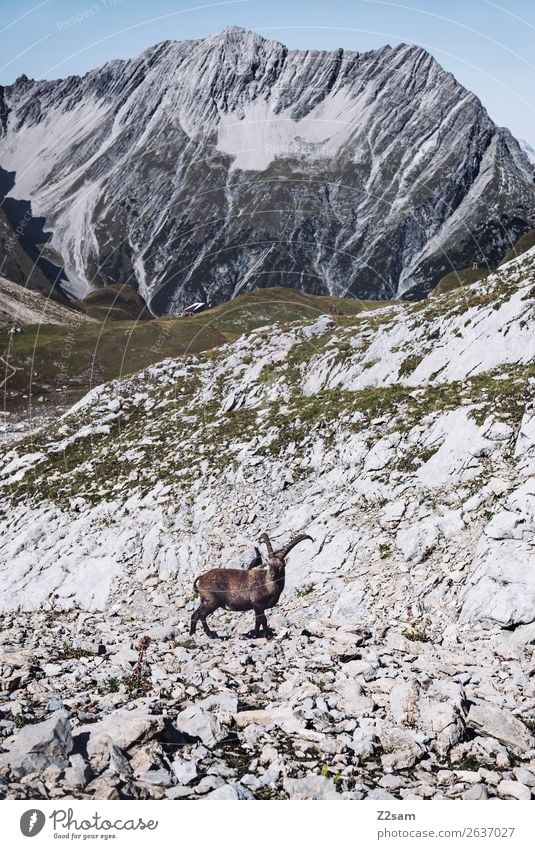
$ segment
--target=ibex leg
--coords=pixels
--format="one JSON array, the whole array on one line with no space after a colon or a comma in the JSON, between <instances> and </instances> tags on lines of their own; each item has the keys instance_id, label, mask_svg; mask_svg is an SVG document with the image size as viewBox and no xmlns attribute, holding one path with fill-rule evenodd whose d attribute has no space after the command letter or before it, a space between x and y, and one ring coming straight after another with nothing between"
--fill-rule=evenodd
<instances>
[{"instance_id":1,"label":"ibex leg","mask_svg":"<svg viewBox=\"0 0 535 849\"><path fill-rule=\"evenodd\" d=\"M203 626L205 632L208 637L213 638L217 637L217 633L211 630L208 625L206 619L217 607L207 604L202 600L200 604L191 617L190 634L191 636L195 633L197 622L200 620Z\"/></svg>"},{"instance_id":2,"label":"ibex leg","mask_svg":"<svg viewBox=\"0 0 535 849\"><path fill-rule=\"evenodd\" d=\"M265 614L263 609L255 608L255 636L260 638L262 628L264 635L268 640L272 635L272 631L268 628L267 621Z\"/></svg>"}]
</instances>

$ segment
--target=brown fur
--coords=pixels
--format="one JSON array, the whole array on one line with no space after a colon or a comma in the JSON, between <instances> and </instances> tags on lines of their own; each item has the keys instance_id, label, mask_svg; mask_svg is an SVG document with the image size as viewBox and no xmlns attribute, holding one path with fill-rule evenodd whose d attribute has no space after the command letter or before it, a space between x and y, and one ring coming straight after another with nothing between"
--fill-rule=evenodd
<instances>
[{"instance_id":1,"label":"brown fur","mask_svg":"<svg viewBox=\"0 0 535 849\"><path fill-rule=\"evenodd\" d=\"M194 612L191 619L190 634L195 634L197 622L201 620L205 633L210 637L217 637L216 633L210 630L206 620L209 615L219 608L240 611L254 610L255 616L254 636L261 636L261 629L267 639L271 636L264 611L277 605L285 583L285 558L293 547L303 540L312 538L305 534L297 535L284 547L275 553L266 533L260 539L266 546L268 553L268 566L265 570L249 567L248 571L240 569L212 569L197 577L194 583L194 589L201 597L200 605Z\"/></svg>"}]
</instances>

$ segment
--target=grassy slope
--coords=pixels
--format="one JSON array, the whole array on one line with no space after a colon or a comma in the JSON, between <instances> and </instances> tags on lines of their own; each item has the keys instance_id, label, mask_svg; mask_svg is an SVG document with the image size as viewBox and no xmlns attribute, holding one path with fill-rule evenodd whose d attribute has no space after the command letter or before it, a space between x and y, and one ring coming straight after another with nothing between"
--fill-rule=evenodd
<instances>
[{"instance_id":1,"label":"grassy slope","mask_svg":"<svg viewBox=\"0 0 535 849\"><path fill-rule=\"evenodd\" d=\"M535 229L532 229L519 239L513 248L509 251L501 262L500 262L498 267L520 255L535 245Z\"/></svg>"},{"instance_id":2,"label":"grassy slope","mask_svg":"<svg viewBox=\"0 0 535 849\"><path fill-rule=\"evenodd\" d=\"M43 396L47 402L70 403L93 386L117 377L132 373L167 357L199 353L217 347L257 327L277 322L286 323L327 313L347 319L365 310L384 307L387 302L367 302L312 295L281 288L254 291L196 316L183 318L169 317L145 321L131 321L103 320L102 324L79 325L74 314L72 326L66 327L46 325L24 327L21 334L0 337L0 384L4 381L2 407L9 410L19 409L28 403L27 398Z\"/></svg>"},{"instance_id":3,"label":"grassy slope","mask_svg":"<svg viewBox=\"0 0 535 849\"><path fill-rule=\"evenodd\" d=\"M127 285L116 284L94 290L81 300L75 302L77 307L90 316L100 321L150 320L152 316L141 296Z\"/></svg>"},{"instance_id":4,"label":"grassy slope","mask_svg":"<svg viewBox=\"0 0 535 849\"><path fill-rule=\"evenodd\" d=\"M431 295L440 295L445 294L456 289L471 285L479 280L485 279L491 272L489 269L481 269L473 270L468 268L457 271L451 272L443 277L432 291Z\"/></svg>"},{"instance_id":5,"label":"grassy slope","mask_svg":"<svg viewBox=\"0 0 535 849\"><path fill-rule=\"evenodd\" d=\"M336 341L335 361L339 368L350 367L371 341L372 331L392 329L395 340L408 353L399 370L416 368L411 329L428 353L441 338L436 328L437 319L448 337L447 324L473 309L472 321L479 322L477 310L505 304L517 291L517 275L504 272L477 289L457 290L433 299L402 305L401 310L387 311L361 319L341 318L339 326L314 339L297 341L283 361L265 365L257 381L270 384L276 381L288 400L282 408L279 402L266 397L259 407L240 406L225 413L223 403L235 385L234 367L229 369L214 382L214 396L207 401L200 390L199 373L194 370L176 383L136 381L124 390L122 412L113 422L110 433L75 439L62 449L60 464L56 453L47 453L50 441L57 429L55 425L26 437L19 445L19 455L43 451L48 457L9 489L12 499L48 498L64 506L81 492L94 503L132 489L131 472L141 493L148 493L156 479L191 498L190 487L203 473L200 465L206 462L215 476L233 462L244 439L274 431L273 438L254 450L259 456L280 458L290 442L310 447L321 428L321 442L327 447L333 444L341 419L348 432L360 433L365 428L378 425L381 437L391 432L406 434L429 415L465 407L468 415L481 425L489 415L517 430L526 408L530 382L535 376L534 364L503 364L487 372L450 382L425 383L417 388L397 382L354 390L333 387L304 395L302 365ZM396 462L398 472L415 470L415 462L428 460L434 450L416 440ZM89 406L65 419L62 436L69 437L96 418ZM125 459L123 452L139 444L148 437L145 459ZM215 369L226 358L226 352L214 349L200 356ZM233 321L223 306L211 312L222 323ZM153 404L132 402L138 388ZM292 465L293 478L307 474L307 466ZM361 346L355 347L356 329L349 324L362 324ZM400 338L396 331L399 320L410 330ZM262 331L256 336L260 350L269 330ZM534 274L529 263L522 275Z\"/></svg>"},{"instance_id":6,"label":"grassy slope","mask_svg":"<svg viewBox=\"0 0 535 849\"><path fill-rule=\"evenodd\" d=\"M431 295L441 295L459 288L467 286L479 280L484 279L491 273L490 269L481 268L477 270L467 269L456 270L448 274L441 278L436 287L432 290ZM535 229L532 229L522 236L501 261L498 265L498 268L507 262L516 258L535 245Z\"/></svg>"}]
</instances>

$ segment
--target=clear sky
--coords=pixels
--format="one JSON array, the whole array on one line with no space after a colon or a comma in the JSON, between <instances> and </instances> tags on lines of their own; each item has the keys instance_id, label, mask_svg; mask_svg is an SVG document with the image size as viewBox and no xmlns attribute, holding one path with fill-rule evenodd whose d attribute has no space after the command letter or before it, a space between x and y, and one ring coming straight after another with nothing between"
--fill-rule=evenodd
<instances>
[{"instance_id":1,"label":"clear sky","mask_svg":"<svg viewBox=\"0 0 535 849\"><path fill-rule=\"evenodd\" d=\"M398 42L416 43L428 49L458 80L479 96L495 121L535 145L535 3L531 0L412 0L400 3L383 0L224 0L209 3L202 0L0 0L0 84L9 84L22 73L35 78L53 78L82 73L111 59L134 56L150 45L166 39L198 38L236 23L297 48L332 49L338 47L360 51Z\"/></svg>"}]
</instances>

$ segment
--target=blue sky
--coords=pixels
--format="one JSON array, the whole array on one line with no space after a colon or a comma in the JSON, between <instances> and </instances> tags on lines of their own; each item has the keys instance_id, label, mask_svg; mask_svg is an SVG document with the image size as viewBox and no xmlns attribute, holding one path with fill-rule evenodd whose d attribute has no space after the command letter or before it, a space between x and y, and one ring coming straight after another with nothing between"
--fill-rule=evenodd
<instances>
[{"instance_id":1,"label":"blue sky","mask_svg":"<svg viewBox=\"0 0 535 849\"><path fill-rule=\"evenodd\" d=\"M199 0L0 0L0 84L8 84L22 73L35 78L55 78L83 72L114 58L124 58L136 55L150 45L166 39L198 38L235 23L286 43L290 47L331 49L337 47L362 51L403 41L423 45L466 86L478 94L495 121L535 145L535 61L532 47L535 37L535 4L530 0L411 0L399 3L382 0L276 0L232 0L210 3Z\"/></svg>"}]
</instances>

